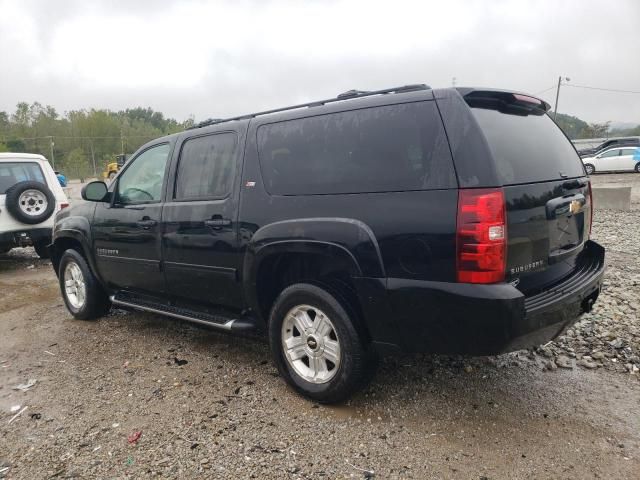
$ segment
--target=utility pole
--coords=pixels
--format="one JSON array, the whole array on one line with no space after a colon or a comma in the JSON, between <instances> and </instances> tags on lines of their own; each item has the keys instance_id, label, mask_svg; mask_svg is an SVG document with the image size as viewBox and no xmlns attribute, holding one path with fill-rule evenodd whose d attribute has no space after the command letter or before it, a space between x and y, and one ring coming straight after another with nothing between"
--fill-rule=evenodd
<instances>
[{"instance_id":1,"label":"utility pole","mask_svg":"<svg viewBox=\"0 0 640 480\"><path fill-rule=\"evenodd\" d=\"M53 136L50 136L50 142L51 156L52 166L55 171L55 164L54 149L54 145Z\"/></svg>"},{"instance_id":2,"label":"utility pole","mask_svg":"<svg viewBox=\"0 0 640 480\"><path fill-rule=\"evenodd\" d=\"M559 76L558 81L556 97L555 103L554 114L554 121L556 121L557 114L558 104L560 89L562 82L562 76ZM570 77L565 77L565 81L570 81Z\"/></svg>"},{"instance_id":3,"label":"utility pole","mask_svg":"<svg viewBox=\"0 0 640 480\"><path fill-rule=\"evenodd\" d=\"M93 166L93 169L94 177L98 178L97 177L97 172L95 158L93 143L93 140L91 139L88 141L90 142L91 154Z\"/></svg>"}]
</instances>

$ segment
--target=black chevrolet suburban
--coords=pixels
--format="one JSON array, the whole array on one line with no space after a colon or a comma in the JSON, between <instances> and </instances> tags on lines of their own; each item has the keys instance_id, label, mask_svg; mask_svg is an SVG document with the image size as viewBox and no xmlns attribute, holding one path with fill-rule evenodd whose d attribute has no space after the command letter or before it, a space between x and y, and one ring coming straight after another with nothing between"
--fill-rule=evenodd
<instances>
[{"instance_id":1,"label":"black chevrolet suburban","mask_svg":"<svg viewBox=\"0 0 640 480\"><path fill-rule=\"evenodd\" d=\"M558 336L591 308L601 289L604 270L604 248L590 240L593 207L589 180L573 145L546 113L550 106L534 96L512 92L469 88L431 89L423 84L369 92L351 91L331 99L228 119L206 121L181 133L160 138L140 147L110 185L93 181L82 190L86 202L57 214L51 251L66 306L77 319L97 319L113 306L154 312L232 332L267 334L278 370L294 389L318 402L335 402L345 399L370 378L378 355L399 352L425 352L488 355L539 345Z\"/></svg>"}]
</instances>

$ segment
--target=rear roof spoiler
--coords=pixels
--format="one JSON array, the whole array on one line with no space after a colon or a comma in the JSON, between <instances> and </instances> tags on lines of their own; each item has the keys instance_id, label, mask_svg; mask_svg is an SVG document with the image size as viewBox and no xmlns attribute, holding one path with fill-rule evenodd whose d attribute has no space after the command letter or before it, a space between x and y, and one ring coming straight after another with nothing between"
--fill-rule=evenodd
<instances>
[{"instance_id":1,"label":"rear roof spoiler","mask_svg":"<svg viewBox=\"0 0 640 480\"><path fill-rule=\"evenodd\" d=\"M548 112L551 107L547 102L533 95L519 92L503 90L479 88L462 87L456 89L465 99L469 104L470 102L477 103L480 107L482 103L488 106L494 103L499 103L507 105L511 105L539 109Z\"/></svg>"}]
</instances>

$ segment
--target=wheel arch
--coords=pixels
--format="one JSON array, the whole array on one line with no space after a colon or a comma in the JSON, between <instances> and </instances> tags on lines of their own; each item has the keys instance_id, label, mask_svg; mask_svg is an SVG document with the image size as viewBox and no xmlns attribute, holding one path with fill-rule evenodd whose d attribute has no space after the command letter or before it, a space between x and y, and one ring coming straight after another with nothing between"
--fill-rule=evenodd
<instances>
[{"instance_id":1,"label":"wheel arch","mask_svg":"<svg viewBox=\"0 0 640 480\"><path fill-rule=\"evenodd\" d=\"M95 262L91 252L90 241L80 230L74 229L55 229L51 250L51 259L53 267L57 276L61 257L67 249L75 249L84 257L96 278L101 279L97 273Z\"/></svg>"}]
</instances>

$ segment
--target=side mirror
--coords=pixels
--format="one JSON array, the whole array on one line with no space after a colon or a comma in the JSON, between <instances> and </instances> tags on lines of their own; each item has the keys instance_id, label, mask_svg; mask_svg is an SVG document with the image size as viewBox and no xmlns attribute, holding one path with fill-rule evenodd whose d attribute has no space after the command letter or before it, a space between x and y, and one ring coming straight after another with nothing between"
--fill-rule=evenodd
<instances>
[{"instance_id":1,"label":"side mirror","mask_svg":"<svg viewBox=\"0 0 640 480\"><path fill-rule=\"evenodd\" d=\"M82 199L87 201L100 202L107 201L107 195L108 191L107 187L105 183L101 181L94 181L89 183L82 188L81 195Z\"/></svg>"}]
</instances>

